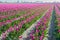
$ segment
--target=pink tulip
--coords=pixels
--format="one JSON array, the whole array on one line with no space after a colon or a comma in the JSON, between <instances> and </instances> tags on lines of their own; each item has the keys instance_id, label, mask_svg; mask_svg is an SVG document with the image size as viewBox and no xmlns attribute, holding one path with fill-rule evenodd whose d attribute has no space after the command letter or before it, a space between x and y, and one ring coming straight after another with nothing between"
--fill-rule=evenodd
<instances>
[{"instance_id":1,"label":"pink tulip","mask_svg":"<svg viewBox=\"0 0 60 40\"><path fill-rule=\"evenodd\" d=\"M14 29L16 29L16 27L18 26L14 25Z\"/></svg>"},{"instance_id":2,"label":"pink tulip","mask_svg":"<svg viewBox=\"0 0 60 40\"><path fill-rule=\"evenodd\" d=\"M40 30L36 29L36 33L39 33L39 31Z\"/></svg>"},{"instance_id":3,"label":"pink tulip","mask_svg":"<svg viewBox=\"0 0 60 40\"><path fill-rule=\"evenodd\" d=\"M43 40L43 37L45 36L40 36L40 40Z\"/></svg>"},{"instance_id":4,"label":"pink tulip","mask_svg":"<svg viewBox=\"0 0 60 40\"><path fill-rule=\"evenodd\" d=\"M0 26L4 23L0 22Z\"/></svg>"},{"instance_id":5,"label":"pink tulip","mask_svg":"<svg viewBox=\"0 0 60 40\"><path fill-rule=\"evenodd\" d=\"M14 31L14 28L12 27L11 26L8 30L8 32Z\"/></svg>"},{"instance_id":6,"label":"pink tulip","mask_svg":"<svg viewBox=\"0 0 60 40\"><path fill-rule=\"evenodd\" d=\"M60 30L57 31L60 32Z\"/></svg>"},{"instance_id":7,"label":"pink tulip","mask_svg":"<svg viewBox=\"0 0 60 40\"><path fill-rule=\"evenodd\" d=\"M12 21L10 20L5 21L8 23L9 23Z\"/></svg>"},{"instance_id":8,"label":"pink tulip","mask_svg":"<svg viewBox=\"0 0 60 40\"><path fill-rule=\"evenodd\" d=\"M20 24L17 26L20 28L22 28L22 25Z\"/></svg>"}]
</instances>

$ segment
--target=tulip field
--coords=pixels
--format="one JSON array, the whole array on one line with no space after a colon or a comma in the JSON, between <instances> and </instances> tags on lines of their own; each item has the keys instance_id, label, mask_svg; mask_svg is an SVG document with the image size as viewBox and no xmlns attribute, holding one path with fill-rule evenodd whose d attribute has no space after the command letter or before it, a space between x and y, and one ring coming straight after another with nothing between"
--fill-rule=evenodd
<instances>
[{"instance_id":1,"label":"tulip field","mask_svg":"<svg viewBox=\"0 0 60 40\"><path fill-rule=\"evenodd\" d=\"M60 40L60 4L48 4L50 3L42 4L38 3L34 4L35 3L31 4L0 4L0 40Z\"/></svg>"}]
</instances>

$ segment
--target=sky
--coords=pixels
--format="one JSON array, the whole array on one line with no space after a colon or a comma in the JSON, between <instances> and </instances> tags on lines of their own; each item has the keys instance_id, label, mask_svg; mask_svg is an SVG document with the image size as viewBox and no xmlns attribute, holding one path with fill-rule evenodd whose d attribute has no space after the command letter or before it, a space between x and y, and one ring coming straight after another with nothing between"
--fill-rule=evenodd
<instances>
[{"instance_id":1,"label":"sky","mask_svg":"<svg viewBox=\"0 0 60 40\"><path fill-rule=\"evenodd\" d=\"M25 2L23 1L28 2L34 2L38 1L49 2L60 2L60 0L0 0L0 1L5 2L15 2L19 1L20 2Z\"/></svg>"}]
</instances>

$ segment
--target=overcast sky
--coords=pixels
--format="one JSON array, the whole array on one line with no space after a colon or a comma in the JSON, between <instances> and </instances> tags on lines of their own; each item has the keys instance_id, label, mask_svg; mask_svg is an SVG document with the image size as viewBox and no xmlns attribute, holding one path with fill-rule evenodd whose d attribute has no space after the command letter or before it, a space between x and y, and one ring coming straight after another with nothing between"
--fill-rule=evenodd
<instances>
[{"instance_id":1,"label":"overcast sky","mask_svg":"<svg viewBox=\"0 0 60 40\"><path fill-rule=\"evenodd\" d=\"M19 0L20 3L21 1L30 2L40 1L47 2L58 2L56 1L60 2L60 0ZM0 1L4 2L8 1L6 2L17 2L18 0L0 0Z\"/></svg>"}]
</instances>

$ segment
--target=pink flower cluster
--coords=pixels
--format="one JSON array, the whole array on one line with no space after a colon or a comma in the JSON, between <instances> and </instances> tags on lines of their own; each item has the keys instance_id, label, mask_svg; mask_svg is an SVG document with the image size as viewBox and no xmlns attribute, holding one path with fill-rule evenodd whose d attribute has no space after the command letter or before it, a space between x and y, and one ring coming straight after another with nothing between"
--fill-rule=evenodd
<instances>
[{"instance_id":1,"label":"pink flower cluster","mask_svg":"<svg viewBox=\"0 0 60 40\"><path fill-rule=\"evenodd\" d=\"M45 25L48 25L47 22L51 21L49 20L51 16L52 8L50 8L46 14L42 17L35 27L35 30L32 31L29 36L31 39L32 40L36 40L34 39L39 40L37 39L42 40L43 40L45 34L44 33L44 32L48 26ZM41 31L41 35L39 34ZM47 31L48 31L48 30L47 29Z\"/></svg>"},{"instance_id":2,"label":"pink flower cluster","mask_svg":"<svg viewBox=\"0 0 60 40\"><path fill-rule=\"evenodd\" d=\"M56 16L58 24L57 27L58 25L58 31L60 34L60 17L59 19L60 15L60 12L57 6L55 6L56 13L57 15Z\"/></svg>"},{"instance_id":3,"label":"pink flower cluster","mask_svg":"<svg viewBox=\"0 0 60 40\"><path fill-rule=\"evenodd\" d=\"M0 7L1 9L0 10L1 12L7 12L8 11L8 17L10 13L12 15L12 13L10 12L9 11L13 11L13 10L19 11L19 10L22 10L24 8L26 10L26 9L31 8L32 10L33 8L37 8L37 7L47 7L48 9L49 5L48 4L43 5L43 4L38 4L38 5L37 4L9 4L7 5L7 4L4 4L4 5L0 4L1 6ZM23 24L30 22L36 17L40 15L40 13L38 13L37 12L36 13L25 20L24 20L19 23L18 26L14 25L14 27L10 26L10 28L3 33L2 33L2 35L1 34L2 38L6 38L9 33L15 30L17 31L19 31L20 28L22 28L22 26ZM50 14L51 12L50 11L51 11L51 9L48 11L48 13L46 13L46 14L37 25L38 25L36 28L38 28L36 29L36 33L39 33L40 31L44 31L46 29L46 23L47 23L47 21L49 21L49 18L51 14ZM0 22L0 27L1 25L5 25L6 23L11 23L11 22L20 18L26 17L27 15L30 15L31 13L28 13L21 16L19 18L14 18L12 20L6 20L5 22ZM41 28L41 30L38 29L39 27L37 27L41 25L43 28ZM36 37L32 35L30 35L33 36L32 39L34 39ZM42 32L42 35L41 36L44 36L44 33ZM23 38L20 35L19 38ZM17 13L13 13L13 15ZM43 37L40 37L42 39ZM14 6L12 7L12 6ZM25 6L23 7L23 6ZM27 6L29 6L27 7ZM7 16L5 15L5 16ZM48 6L48 7L47 6ZM44 10L43 10L44 11ZM4 18L4 17L3 17ZM33 32L33 31L32 31Z\"/></svg>"},{"instance_id":4,"label":"pink flower cluster","mask_svg":"<svg viewBox=\"0 0 60 40\"><path fill-rule=\"evenodd\" d=\"M0 10L1 14L0 15L0 19L6 18L10 16L14 15L23 9L23 10L36 8L39 7L44 7L48 6L49 8L49 5L48 4L42 5L44 4L37 4L39 5L35 4L0 4ZM24 7L23 8L23 6L24 6ZM5 14L4 15L4 13L5 13Z\"/></svg>"},{"instance_id":5,"label":"pink flower cluster","mask_svg":"<svg viewBox=\"0 0 60 40\"><path fill-rule=\"evenodd\" d=\"M11 23L16 20L18 20L22 18L26 18L24 17L31 15L30 11L29 13L19 16L21 17L10 19L12 20L7 20L4 22L0 22L0 26L7 25L5 24Z\"/></svg>"},{"instance_id":6,"label":"pink flower cluster","mask_svg":"<svg viewBox=\"0 0 60 40\"><path fill-rule=\"evenodd\" d=\"M18 29L22 28L22 25L26 23L33 21L31 20L38 16L39 15L35 15L37 14L36 12L35 14L25 20L20 22L17 27L15 24L14 27L10 27L7 31L7 33L9 33L15 30L18 31L20 30ZM3 35L2 36L3 39L3 36L7 37L4 35ZM39 14L40 13L38 13L38 14ZM7 34L6 33L6 35L7 35Z\"/></svg>"}]
</instances>

